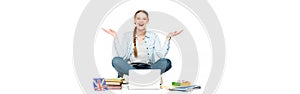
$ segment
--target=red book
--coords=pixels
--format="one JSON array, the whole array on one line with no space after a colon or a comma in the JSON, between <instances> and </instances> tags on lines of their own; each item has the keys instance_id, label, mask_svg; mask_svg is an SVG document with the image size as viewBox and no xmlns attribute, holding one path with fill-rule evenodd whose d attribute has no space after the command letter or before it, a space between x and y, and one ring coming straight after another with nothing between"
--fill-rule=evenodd
<instances>
[{"instance_id":1,"label":"red book","mask_svg":"<svg viewBox=\"0 0 300 94\"><path fill-rule=\"evenodd\" d=\"M110 90L122 89L123 88L119 85L107 85L107 88Z\"/></svg>"}]
</instances>

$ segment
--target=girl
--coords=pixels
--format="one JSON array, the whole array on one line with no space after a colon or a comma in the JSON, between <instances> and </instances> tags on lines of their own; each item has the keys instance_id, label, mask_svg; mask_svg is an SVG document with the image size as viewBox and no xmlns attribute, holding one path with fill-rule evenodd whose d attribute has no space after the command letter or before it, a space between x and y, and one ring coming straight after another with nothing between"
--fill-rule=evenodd
<instances>
[{"instance_id":1,"label":"girl","mask_svg":"<svg viewBox=\"0 0 300 94\"><path fill-rule=\"evenodd\" d=\"M171 68L171 61L165 57L167 54L169 50L170 41L171 37L173 37L181 33L183 30L172 32L167 35L163 46L161 48L160 41L158 35L153 32L149 31L146 30L146 27L149 21L148 13L144 10L139 10L135 13L134 17L134 21L135 27L133 31L130 36L125 38L133 39L131 40L133 41L129 41L127 45L126 52L122 57L114 57L112 61L112 65L118 73L118 77L120 77L124 74L128 75L129 69L159 69L161 70L161 74L166 72L167 71ZM109 30L102 28L102 30L103 30L114 37L114 43L116 47L121 47L119 41L117 37L117 33L114 30L110 29ZM159 60L155 61L155 54L160 58ZM131 63L126 63L129 61Z\"/></svg>"}]
</instances>

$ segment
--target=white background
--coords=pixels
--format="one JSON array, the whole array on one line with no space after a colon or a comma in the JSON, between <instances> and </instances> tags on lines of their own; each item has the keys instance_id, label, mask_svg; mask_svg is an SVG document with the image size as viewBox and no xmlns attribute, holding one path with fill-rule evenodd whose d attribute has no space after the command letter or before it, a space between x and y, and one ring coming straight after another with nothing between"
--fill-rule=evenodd
<instances>
[{"instance_id":1,"label":"white background","mask_svg":"<svg viewBox=\"0 0 300 94\"><path fill-rule=\"evenodd\" d=\"M149 0L132 0L122 4L118 6L114 9L108 14L102 20L98 26L99 30L96 33L96 37L94 45L95 64L97 66L100 77L111 78L116 77L117 73L110 63L113 57L111 53L114 48L112 46L113 44L112 37L101 29L101 27L106 28L110 28L118 31L122 25L127 20L132 17L137 10L142 9L149 11L153 11L165 13L172 16L182 23L186 28L183 33L190 33L194 41L196 41L195 46L197 47L197 51L199 59L199 67L198 65L199 72L194 76L197 76L196 81L192 84L201 85L204 89L208 79L211 68L212 60L212 55L210 41L208 37L207 33L195 16L191 13L185 8L174 2L170 0L155 0L157 1ZM171 86L172 81L184 80L188 79L179 79L180 74L181 70L182 64L187 64L182 62L181 54L178 43L174 39L178 40L183 37L180 35L173 38L170 42L170 49L166 57L172 61L172 68L167 72L162 75L163 82L162 86ZM156 28L151 29L149 24L148 26L147 30L152 31L157 33L159 37L162 45L164 43L166 34L162 34L158 33L163 31L152 30ZM182 29L182 26L165 25L167 26L171 26L170 30L164 32L170 32L172 30L178 30ZM155 22L155 18L150 13L149 16L151 20L148 24L158 23L160 22ZM127 32L132 31L134 27L132 25L131 29L127 30L121 29L123 31ZM139 94L139 92L134 91L135 94ZM168 5L168 8L165 8L165 5ZM177 28L179 29L172 29L172 27ZM133 5L139 5L137 6L131 6ZM154 8L153 5L157 5ZM122 17L118 16L122 14ZM182 19L183 16L186 19ZM192 92L195 93L200 93L198 92ZM131 92L128 94L132 94ZM158 59L158 57L155 58Z\"/></svg>"},{"instance_id":2,"label":"white background","mask_svg":"<svg viewBox=\"0 0 300 94\"><path fill-rule=\"evenodd\" d=\"M300 94L298 89L300 82L299 70L300 62L300 36L299 29L300 21L300 2L296 0L209 0L221 23L225 37L226 47L226 66L221 84L218 89L217 94ZM83 94L78 83L73 66L72 57L73 38L77 22L81 14L89 0L9 0L0 0L0 84L0 94L58 94Z\"/></svg>"}]
</instances>

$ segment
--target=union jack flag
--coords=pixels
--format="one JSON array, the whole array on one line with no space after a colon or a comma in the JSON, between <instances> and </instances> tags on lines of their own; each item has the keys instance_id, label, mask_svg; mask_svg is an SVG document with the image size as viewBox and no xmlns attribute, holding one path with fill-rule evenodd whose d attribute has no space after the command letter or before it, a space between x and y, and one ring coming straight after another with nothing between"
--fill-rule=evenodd
<instances>
[{"instance_id":1,"label":"union jack flag","mask_svg":"<svg viewBox=\"0 0 300 94\"><path fill-rule=\"evenodd\" d=\"M103 78L94 78L93 81L94 90L97 91L103 91L108 90L105 79Z\"/></svg>"}]
</instances>

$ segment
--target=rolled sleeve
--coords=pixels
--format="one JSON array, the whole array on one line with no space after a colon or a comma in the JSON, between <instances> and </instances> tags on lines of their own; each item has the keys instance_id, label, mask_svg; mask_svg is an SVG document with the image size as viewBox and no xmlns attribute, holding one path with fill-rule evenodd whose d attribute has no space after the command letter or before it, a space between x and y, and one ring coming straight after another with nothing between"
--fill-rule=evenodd
<instances>
[{"instance_id":1,"label":"rolled sleeve","mask_svg":"<svg viewBox=\"0 0 300 94\"><path fill-rule=\"evenodd\" d=\"M154 36L156 37L155 40L155 51L158 57L161 58L165 58L169 50L170 46L170 42L167 40L165 41L163 46L161 47L160 41L158 36Z\"/></svg>"}]
</instances>

